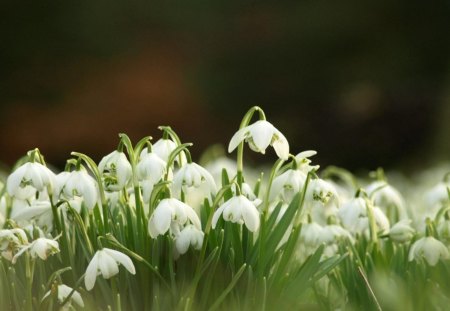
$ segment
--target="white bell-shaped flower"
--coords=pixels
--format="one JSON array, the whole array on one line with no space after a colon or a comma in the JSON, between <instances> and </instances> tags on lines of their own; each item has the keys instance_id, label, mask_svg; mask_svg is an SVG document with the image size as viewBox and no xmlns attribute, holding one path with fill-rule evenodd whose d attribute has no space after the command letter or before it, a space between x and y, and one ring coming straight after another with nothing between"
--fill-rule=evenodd
<instances>
[{"instance_id":1,"label":"white bell-shaped flower","mask_svg":"<svg viewBox=\"0 0 450 311\"><path fill-rule=\"evenodd\" d=\"M36 162L28 162L16 169L7 179L7 190L10 196L23 200L28 199L33 196L38 192L53 188L55 183L55 176L53 172L45 166Z\"/></svg>"},{"instance_id":2,"label":"white bell-shaped flower","mask_svg":"<svg viewBox=\"0 0 450 311\"><path fill-rule=\"evenodd\" d=\"M199 218L195 211L188 205L174 198L169 198L161 200L152 215L148 223L148 230L151 237L155 238L159 235L164 235L169 229L173 229L177 231L189 221L198 229L201 230L201 223Z\"/></svg>"},{"instance_id":3,"label":"white bell-shaped flower","mask_svg":"<svg viewBox=\"0 0 450 311\"><path fill-rule=\"evenodd\" d=\"M305 174L313 170L318 170L320 166L318 165L312 166L310 165L311 161L309 158L317 154L317 152L313 150L307 150L309 151L304 151L297 154L295 157L296 162L297 166L297 170L299 170Z\"/></svg>"},{"instance_id":4,"label":"white bell-shaped flower","mask_svg":"<svg viewBox=\"0 0 450 311\"><path fill-rule=\"evenodd\" d=\"M102 175L106 191L120 191L126 186L130 179L132 175L132 167L125 154L116 150L105 156L100 162L98 166L101 175Z\"/></svg>"},{"instance_id":5,"label":"white bell-shaped flower","mask_svg":"<svg viewBox=\"0 0 450 311\"><path fill-rule=\"evenodd\" d=\"M403 219L392 226L389 231L389 236L393 241L401 243L404 243L409 241L414 237L415 231L410 225L412 220L408 219Z\"/></svg>"},{"instance_id":6,"label":"white bell-shaped flower","mask_svg":"<svg viewBox=\"0 0 450 311\"><path fill-rule=\"evenodd\" d=\"M170 139L166 139L162 138L155 142L152 146L152 151L157 155L165 162L167 163L169 159L171 153L177 148L177 144L173 141ZM181 152L179 157L178 155L174 161L176 162L181 165L186 162L186 157L184 153L185 152ZM145 153L148 153L148 149L144 148L141 152L140 156L142 157ZM182 163L178 163L180 157L181 156Z\"/></svg>"},{"instance_id":7,"label":"white bell-shaped flower","mask_svg":"<svg viewBox=\"0 0 450 311\"><path fill-rule=\"evenodd\" d=\"M59 190L58 194L64 199L71 200L77 197L81 197L84 201L87 208L89 209L93 209L98 200L98 189L97 182L84 170L78 170L80 171L65 172L58 174L57 177L58 190ZM60 174L64 174L62 176L58 178Z\"/></svg>"},{"instance_id":8,"label":"white bell-shaped flower","mask_svg":"<svg viewBox=\"0 0 450 311\"><path fill-rule=\"evenodd\" d=\"M216 193L217 189L214 179L208 171L196 163L192 162L184 165L175 173L173 181L173 188L175 195L179 197L183 190L186 194L186 189L192 188L196 188L200 190L203 190L202 193L204 197L210 197Z\"/></svg>"},{"instance_id":9,"label":"white bell-shaped flower","mask_svg":"<svg viewBox=\"0 0 450 311\"><path fill-rule=\"evenodd\" d=\"M337 191L333 185L329 182L322 179L312 179L309 184L306 190L306 196L304 214L309 214L312 218L313 221L318 223L321 225L326 225L329 218L336 216L339 206L339 199Z\"/></svg>"},{"instance_id":10,"label":"white bell-shaped flower","mask_svg":"<svg viewBox=\"0 0 450 311\"><path fill-rule=\"evenodd\" d=\"M13 257L17 250L18 250L24 245L28 245L28 240L26 234L24 230L19 228L12 229L8 229L0 230L0 251L2 256L9 261L12 261Z\"/></svg>"},{"instance_id":11,"label":"white bell-shaped flower","mask_svg":"<svg viewBox=\"0 0 450 311\"><path fill-rule=\"evenodd\" d=\"M403 219L407 218L406 208L404 199L398 190L384 181L376 181L365 187L368 194L372 199L375 205L383 209L386 214L392 214L391 208L394 208L395 213L398 215L399 219Z\"/></svg>"},{"instance_id":12,"label":"white bell-shaped flower","mask_svg":"<svg viewBox=\"0 0 450 311\"><path fill-rule=\"evenodd\" d=\"M435 266L441 258L443 260L450 258L449 252L446 246L440 241L433 237L429 236L428 237L424 237L418 240L411 246L408 257L409 261L414 260L419 261L423 259L431 266Z\"/></svg>"},{"instance_id":13,"label":"white bell-shaped flower","mask_svg":"<svg viewBox=\"0 0 450 311\"><path fill-rule=\"evenodd\" d=\"M233 197L220 206L216 211L213 216L212 221L212 228L215 228L220 217L222 214L225 221L229 221L234 223L245 224L248 230L252 232L256 232L259 228L260 224L260 216L258 211L253 202L251 201L245 196L241 194Z\"/></svg>"},{"instance_id":14,"label":"white bell-shaped flower","mask_svg":"<svg viewBox=\"0 0 450 311\"><path fill-rule=\"evenodd\" d=\"M65 301L65 300L70 294L73 290L73 288L63 284L57 286L57 299L59 303L61 303ZM70 298L70 300L65 306L64 304L63 310L72 310L73 308L71 304L71 302L73 302L79 306L79 307L84 308L84 303L82 298L79 292L75 290ZM47 299L46 298L51 295L51 291L48 291L41 300Z\"/></svg>"},{"instance_id":15,"label":"white bell-shaped flower","mask_svg":"<svg viewBox=\"0 0 450 311\"><path fill-rule=\"evenodd\" d=\"M289 169L280 175L276 177L273 181L270 193L270 201L272 201L278 197L285 203L290 203L296 194L300 192L305 184L306 178L306 174L299 170Z\"/></svg>"},{"instance_id":16,"label":"white bell-shaped flower","mask_svg":"<svg viewBox=\"0 0 450 311\"><path fill-rule=\"evenodd\" d=\"M119 264L122 264L130 273L134 275L136 273L134 265L130 257L118 251L112 249L106 248L97 251L92 259L89 264L86 271L85 278L85 288L89 291L94 287L96 280L97 276L101 274L104 279L108 279L114 276L119 273Z\"/></svg>"},{"instance_id":17,"label":"white bell-shaped flower","mask_svg":"<svg viewBox=\"0 0 450 311\"><path fill-rule=\"evenodd\" d=\"M21 256L25 251L29 251L30 256L33 258L39 257L43 260L47 259L49 255L52 255L57 253L60 251L58 242L54 240L45 238L38 238L28 245L23 247L13 258L12 261L13 265L16 262L17 258Z\"/></svg>"},{"instance_id":18,"label":"white bell-shaped flower","mask_svg":"<svg viewBox=\"0 0 450 311\"><path fill-rule=\"evenodd\" d=\"M151 152L153 153L148 153L142 154L139 162L136 167L137 174L139 181L145 180L149 180L154 184L161 180L165 173L166 173L166 169L167 163L156 154L157 153Z\"/></svg>"},{"instance_id":19,"label":"white bell-shaped flower","mask_svg":"<svg viewBox=\"0 0 450 311\"><path fill-rule=\"evenodd\" d=\"M435 208L439 208L443 205L449 203L450 199L448 193L450 189L450 182L440 182L434 186L425 193L425 198L426 202L430 209Z\"/></svg>"},{"instance_id":20,"label":"white bell-shaped flower","mask_svg":"<svg viewBox=\"0 0 450 311\"><path fill-rule=\"evenodd\" d=\"M268 146L272 145L278 157L284 160L287 160L289 155L289 145L287 140L283 134L270 123L265 120L260 120L239 130L234 134L229 143L228 150L230 153L244 140L249 143L249 147L254 151L264 154Z\"/></svg>"},{"instance_id":21,"label":"white bell-shaped flower","mask_svg":"<svg viewBox=\"0 0 450 311\"><path fill-rule=\"evenodd\" d=\"M199 250L202 248L204 236L204 233L195 226L193 225L186 225L175 238L175 243L176 249L179 254L185 254L191 245L195 250Z\"/></svg>"},{"instance_id":22,"label":"white bell-shaped flower","mask_svg":"<svg viewBox=\"0 0 450 311\"><path fill-rule=\"evenodd\" d=\"M34 223L42 229L46 228L48 232L51 231L53 227L53 214L51 205L50 201L33 200L30 206L17 210L12 213L11 218L16 221L22 226L32 223Z\"/></svg>"}]
</instances>

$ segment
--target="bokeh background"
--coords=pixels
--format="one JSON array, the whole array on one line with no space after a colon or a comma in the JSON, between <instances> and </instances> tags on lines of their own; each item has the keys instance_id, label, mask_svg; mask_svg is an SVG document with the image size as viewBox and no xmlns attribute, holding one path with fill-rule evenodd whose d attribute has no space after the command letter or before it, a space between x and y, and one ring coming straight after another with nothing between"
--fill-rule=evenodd
<instances>
[{"instance_id":1,"label":"bokeh background","mask_svg":"<svg viewBox=\"0 0 450 311\"><path fill-rule=\"evenodd\" d=\"M410 171L450 159L450 2L437 0L430 3L418 0L378 1L345 0L341 1L236 1L105 1L1 1L0 27L0 161L9 167L30 148L39 147L49 161L61 168L72 150L87 153L97 160L117 147L118 132L127 132L134 141L148 134L159 139L158 125L171 125L185 142L194 142L193 152L196 159L212 143L227 144L249 106L258 105L264 108L268 117L288 138L293 153L313 148L319 152L316 161L323 165L334 164L354 170L373 169L379 166ZM271 160L273 151L268 157L247 153L256 162Z\"/></svg>"}]
</instances>

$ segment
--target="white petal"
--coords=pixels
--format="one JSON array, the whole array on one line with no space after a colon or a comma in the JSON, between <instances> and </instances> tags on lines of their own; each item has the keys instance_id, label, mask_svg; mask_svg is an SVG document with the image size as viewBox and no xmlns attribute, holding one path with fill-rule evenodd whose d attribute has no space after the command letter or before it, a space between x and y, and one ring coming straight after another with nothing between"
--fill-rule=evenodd
<instances>
[{"instance_id":1,"label":"white petal","mask_svg":"<svg viewBox=\"0 0 450 311\"><path fill-rule=\"evenodd\" d=\"M112 277L117 274L118 274L119 270L117 262L115 261L113 257L111 257L104 249L99 252L99 258L98 262L99 268L103 277L103 278L108 279Z\"/></svg>"},{"instance_id":2,"label":"white petal","mask_svg":"<svg viewBox=\"0 0 450 311\"><path fill-rule=\"evenodd\" d=\"M222 214L225 207L226 207L225 202L223 205L216 210L213 216L212 221L212 229L215 229L218 220Z\"/></svg>"},{"instance_id":3,"label":"white petal","mask_svg":"<svg viewBox=\"0 0 450 311\"><path fill-rule=\"evenodd\" d=\"M183 230L177 238L175 242L176 247L178 251L181 255L187 252L188 249L190 244L190 232L186 232L186 228L185 230Z\"/></svg>"},{"instance_id":4,"label":"white petal","mask_svg":"<svg viewBox=\"0 0 450 311\"><path fill-rule=\"evenodd\" d=\"M245 224L249 231L254 232L255 232L259 229L260 221L259 214L255 206L249 202L248 203L250 204L246 204L245 208L242 209L242 216L244 220Z\"/></svg>"},{"instance_id":5,"label":"white petal","mask_svg":"<svg viewBox=\"0 0 450 311\"><path fill-rule=\"evenodd\" d=\"M275 130L275 128L269 122L262 120L260 120L253 124L251 130L251 134L254 143L259 150L260 152L264 152L270 144L272 140Z\"/></svg>"},{"instance_id":6,"label":"white petal","mask_svg":"<svg viewBox=\"0 0 450 311\"><path fill-rule=\"evenodd\" d=\"M118 262L124 266L130 273L134 275L136 273L134 265L131 259L126 255L118 251L113 250L108 248L104 248L103 250Z\"/></svg>"},{"instance_id":7,"label":"white petal","mask_svg":"<svg viewBox=\"0 0 450 311\"><path fill-rule=\"evenodd\" d=\"M85 284L86 290L91 291L94 286L96 281L98 269L98 256L99 252L97 252L92 259L87 268L85 276Z\"/></svg>"},{"instance_id":8,"label":"white petal","mask_svg":"<svg viewBox=\"0 0 450 311\"><path fill-rule=\"evenodd\" d=\"M228 152L230 153L247 137L249 133L249 129L248 127L244 127L236 132L231 139L228 148Z\"/></svg>"},{"instance_id":9,"label":"white petal","mask_svg":"<svg viewBox=\"0 0 450 311\"><path fill-rule=\"evenodd\" d=\"M276 138L272 144L274 149L276 153L280 159L287 160L289 156L289 145L287 140L281 132L277 131L276 136Z\"/></svg>"},{"instance_id":10,"label":"white petal","mask_svg":"<svg viewBox=\"0 0 450 311\"><path fill-rule=\"evenodd\" d=\"M155 210L153 215L155 227L159 234L165 234L169 228L172 218L173 210L172 208L167 202L168 199L163 199L159 204Z\"/></svg>"}]
</instances>

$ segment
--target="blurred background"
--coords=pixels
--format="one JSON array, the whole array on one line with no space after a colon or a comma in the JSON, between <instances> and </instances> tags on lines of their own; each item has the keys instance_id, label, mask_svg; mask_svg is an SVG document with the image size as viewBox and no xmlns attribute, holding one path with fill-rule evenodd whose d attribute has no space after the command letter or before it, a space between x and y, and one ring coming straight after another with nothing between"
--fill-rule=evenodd
<instances>
[{"instance_id":1,"label":"blurred background","mask_svg":"<svg viewBox=\"0 0 450 311\"><path fill-rule=\"evenodd\" d=\"M420 0L378 1L297 1L197 1L44 1L1 1L0 27L0 161L9 167L30 148L39 147L49 162L62 168L71 151L81 151L98 160L117 146L119 132L126 132L135 142L147 134L159 139L158 125L171 125L185 142L194 142L193 153L196 159L212 143L226 144L237 129L244 113L253 105L261 105L272 123L283 132L290 142L292 154L312 148L319 152L315 161L323 166L334 164L354 170L373 169L379 166L410 171L450 159L450 2L437 0L426 4ZM249 152L245 155L257 163L274 159L274 154L271 150L267 157Z\"/></svg>"}]
</instances>

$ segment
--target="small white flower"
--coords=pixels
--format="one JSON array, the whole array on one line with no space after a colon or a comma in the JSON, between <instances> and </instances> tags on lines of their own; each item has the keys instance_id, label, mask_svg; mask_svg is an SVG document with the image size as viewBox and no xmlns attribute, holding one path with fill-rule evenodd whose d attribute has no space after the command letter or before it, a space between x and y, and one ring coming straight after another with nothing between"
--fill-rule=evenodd
<instances>
[{"instance_id":1,"label":"small white flower","mask_svg":"<svg viewBox=\"0 0 450 311\"><path fill-rule=\"evenodd\" d=\"M35 193L43 191L47 189L52 189L55 183L55 177L53 172L45 166L36 162L28 162L16 169L7 179L7 190L10 196L23 200L25 200L35 195Z\"/></svg>"},{"instance_id":2,"label":"small white flower","mask_svg":"<svg viewBox=\"0 0 450 311\"><path fill-rule=\"evenodd\" d=\"M408 257L409 261L415 260L418 261L422 259L425 259L427 263L431 266L435 266L440 259L449 259L450 255L448 250L446 246L441 242L433 237L429 236L430 237L424 237L418 240L411 246Z\"/></svg>"},{"instance_id":3,"label":"small white flower","mask_svg":"<svg viewBox=\"0 0 450 311\"><path fill-rule=\"evenodd\" d=\"M57 286L57 298L59 303L62 303L70 294L73 290L74 289L63 284ZM71 301L78 305L79 307L84 308L84 303L80 294L78 291L74 291L74 292L71 297L70 300ZM68 303L69 305L64 305L64 310L71 310L70 306L70 302ZM42 299L43 300L51 294L51 291L48 291L44 296Z\"/></svg>"},{"instance_id":4,"label":"small white flower","mask_svg":"<svg viewBox=\"0 0 450 311\"><path fill-rule=\"evenodd\" d=\"M102 249L97 251L88 266L86 271L85 280L85 288L89 291L94 287L96 280L97 276L101 274L103 278L108 279L118 274L119 270L118 266L121 264L133 275L136 273L135 268L132 261L130 257L118 251L107 248Z\"/></svg>"},{"instance_id":5,"label":"small white flower","mask_svg":"<svg viewBox=\"0 0 450 311\"><path fill-rule=\"evenodd\" d=\"M18 222L20 225L24 226L27 224L34 222L38 227L43 228L47 228L47 231L51 231L53 227L53 214L51 204L49 201L44 201L36 200L31 202L31 205L18 210L14 212L11 216L11 218Z\"/></svg>"},{"instance_id":6,"label":"small white flower","mask_svg":"<svg viewBox=\"0 0 450 311\"><path fill-rule=\"evenodd\" d=\"M188 225L182 229L178 235L175 240L175 245L177 250L180 255L186 253L190 245L197 250L201 250L203 242L204 234L203 232L193 225Z\"/></svg>"},{"instance_id":7,"label":"small white flower","mask_svg":"<svg viewBox=\"0 0 450 311\"><path fill-rule=\"evenodd\" d=\"M57 175L58 192L64 199L71 200L77 197L83 197L85 204L88 209L93 209L98 200L98 190L96 181L84 170L79 170L81 171L64 172Z\"/></svg>"},{"instance_id":8,"label":"small white flower","mask_svg":"<svg viewBox=\"0 0 450 311\"><path fill-rule=\"evenodd\" d=\"M157 155L165 162L167 163L169 159L171 153L177 148L177 144L173 141L169 139L166 139L162 138L155 142L152 146L152 151ZM177 164L181 165L186 162L186 157L183 151L181 154L182 163ZM141 158L145 153L149 153L148 152L147 148L144 148L140 154ZM174 161L179 162L179 156L177 156Z\"/></svg>"},{"instance_id":9,"label":"small white flower","mask_svg":"<svg viewBox=\"0 0 450 311\"><path fill-rule=\"evenodd\" d=\"M12 261L14 255L17 250L24 245L28 244L28 240L26 234L24 230L19 228L9 229L0 230L0 251L2 256L9 261Z\"/></svg>"},{"instance_id":10,"label":"small white flower","mask_svg":"<svg viewBox=\"0 0 450 311\"><path fill-rule=\"evenodd\" d=\"M170 198L161 200L150 218L148 225L148 230L151 237L155 238L159 235L163 235L170 229L175 236L178 232L180 227L184 226L188 220L198 229L201 230L201 223L198 216L190 206L174 198Z\"/></svg>"},{"instance_id":11,"label":"small white flower","mask_svg":"<svg viewBox=\"0 0 450 311\"><path fill-rule=\"evenodd\" d=\"M401 243L407 242L411 240L413 238L415 231L410 225L411 221L410 219L405 219L400 221L393 225L389 231L389 236L393 241Z\"/></svg>"},{"instance_id":12,"label":"small white flower","mask_svg":"<svg viewBox=\"0 0 450 311\"><path fill-rule=\"evenodd\" d=\"M241 195L233 197L220 206L216 211L213 216L212 223L212 228L214 229L220 216L223 214L224 221L230 221L234 223L245 224L248 230L252 232L256 232L259 228L260 222L260 216L258 211L253 202L251 202L248 198L241 194Z\"/></svg>"},{"instance_id":13,"label":"small white flower","mask_svg":"<svg viewBox=\"0 0 450 311\"><path fill-rule=\"evenodd\" d=\"M338 215L344 227L350 231L355 234L369 234L369 220L367 212L367 206L366 202L363 198L357 197L359 198L353 198L349 201L344 204L339 210ZM380 231L383 233L387 233L390 227L389 221L380 208L375 206L372 208L374 219L379 232Z\"/></svg>"},{"instance_id":14,"label":"small white flower","mask_svg":"<svg viewBox=\"0 0 450 311\"><path fill-rule=\"evenodd\" d=\"M297 169L306 174L311 171L314 170L318 170L320 166L318 165L312 166L310 165L311 161L311 160L307 159L317 154L317 152L313 150L307 150L309 151L305 151L301 152L295 156L296 163L297 165Z\"/></svg>"},{"instance_id":15,"label":"small white flower","mask_svg":"<svg viewBox=\"0 0 450 311\"><path fill-rule=\"evenodd\" d=\"M208 197L212 199L212 196L216 194L217 188L214 180L210 173L205 169L196 163L192 162L193 163L188 163L181 167L178 172L175 173L173 181L173 188L174 192L177 197L181 197L181 191L183 191L185 195L191 192L187 191L195 189L198 190L197 196L201 198Z\"/></svg>"},{"instance_id":16,"label":"small white flower","mask_svg":"<svg viewBox=\"0 0 450 311\"><path fill-rule=\"evenodd\" d=\"M441 205L448 204L450 200L448 192L450 189L450 182L440 182L426 192L425 197L427 203L430 208L433 208L437 206L438 209Z\"/></svg>"},{"instance_id":17,"label":"small white flower","mask_svg":"<svg viewBox=\"0 0 450 311\"><path fill-rule=\"evenodd\" d=\"M46 260L48 256L59 252L59 243L55 240L44 238L38 238L28 245L23 247L17 254L13 257L12 262L14 264L19 256L21 256L24 252L28 250L32 258L40 257L42 260Z\"/></svg>"},{"instance_id":18,"label":"small white flower","mask_svg":"<svg viewBox=\"0 0 450 311\"><path fill-rule=\"evenodd\" d=\"M281 200L285 203L290 203L296 194L301 191L305 183L306 179L306 175L302 171L289 169L274 179L273 182L270 193L270 201L273 201L276 197L280 197Z\"/></svg>"},{"instance_id":19,"label":"small white flower","mask_svg":"<svg viewBox=\"0 0 450 311\"><path fill-rule=\"evenodd\" d=\"M287 140L283 134L270 123L265 120L260 120L237 131L231 139L228 148L228 152L231 152L244 140L249 143L249 147L254 151L264 154L268 146L272 145L278 157L284 160L287 160L289 155L289 145Z\"/></svg>"},{"instance_id":20,"label":"small white flower","mask_svg":"<svg viewBox=\"0 0 450 311\"><path fill-rule=\"evenodd\" d=\"M166 168L167 164L166 161L162 160L157 154L152 152L153 153L148 153L142 154L139 162L136 167L137 174L139 181L148 180L154 184L158 182L163 177L166 172Z\"/></svg>"},{"instance_id":21,"label":"small white flower","mask_svg":"<svg viewBox=\"0 0 450 311\"><path fill-rule=\"evenodd\" d=\"M366 187L366 190L369 196L373 199L374 205L375 205L383 209L384 212L388 215L392 213L389 209L393 207L398 215L399 219L403 219L407 217L406 210L405 201L404 199L397 189L383 181L375 181Z\"/></svg>"},{"instance_id":22,"label":"small white flower","mask_svg":"<svg viewBox=\"0 0 450 311\"><path fill-rule=\"evenodd\" d=\"M318 223L321 225L325 225L330 217L336 216L339 206L339 198L337 192L335 188L331 183L321 179L314 179L310 181L310 182L306 190L306 197L304 213L311 215L313 221Z\"/></svg>"},{"instance_id":23,"label":"small white flower","mask_svg":"<svg viewBox=\"0 0 450 311\"><path fill-rule=\"evenodd\" d=\"M116 150L105 156L99 163L98 168L103 177L105 187L107 191L120 191L126 186L132 175L132 167L125 154Z\"/></svg>"}]
</instances>

